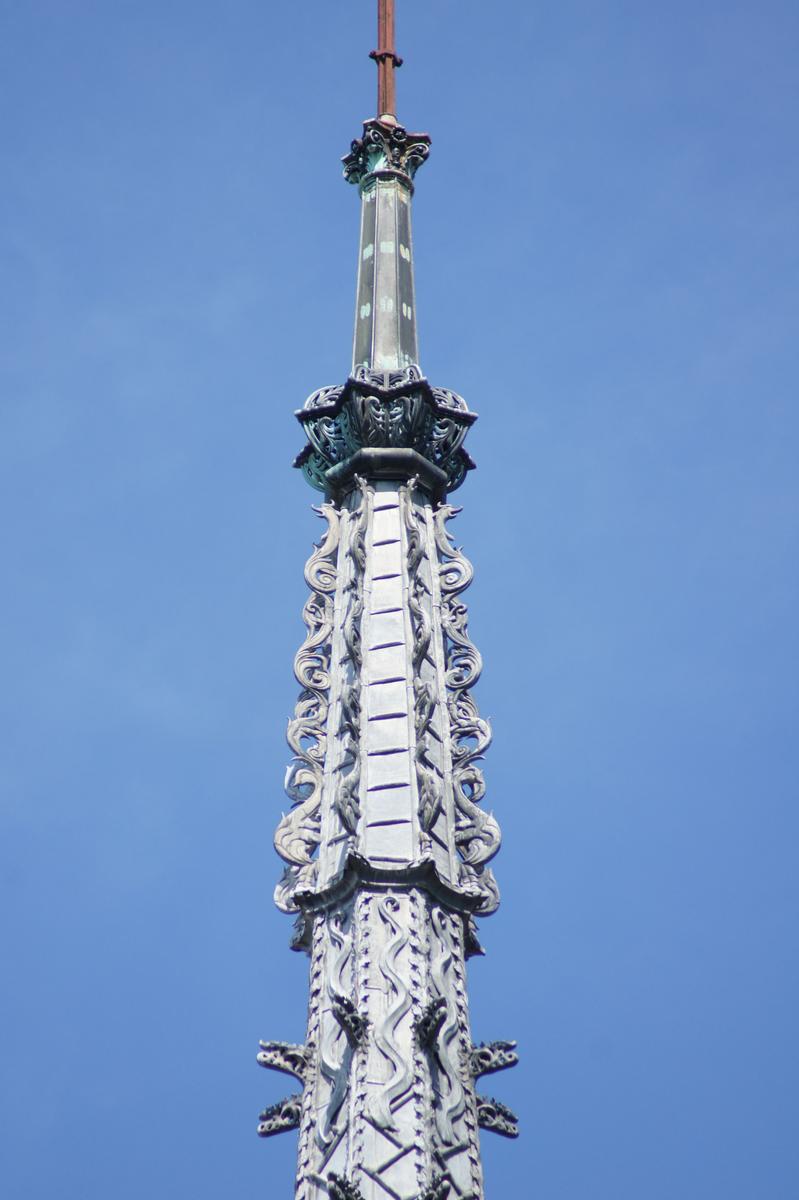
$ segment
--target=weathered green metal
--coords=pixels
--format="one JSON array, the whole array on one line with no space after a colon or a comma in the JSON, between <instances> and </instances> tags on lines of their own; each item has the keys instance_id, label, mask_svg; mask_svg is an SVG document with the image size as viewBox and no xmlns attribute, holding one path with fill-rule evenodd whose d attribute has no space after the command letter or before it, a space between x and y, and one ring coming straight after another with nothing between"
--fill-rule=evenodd
<instances>
[{"instance_id":1,"label":"weathered green metal","mask_svg":"<svg viewBox=\"0 0 799 1200\"><path fill-rule=\"evenodd\" d=\"M363 137L353 141L349 154L343 158L345 179L359 187L361 199L361 223L353 348L353 368L364 367L380 370L396 370L418 363L418 352L411 216L414 176L429 154L430 138L424 134L409 134L401 126L381 120L365 121Z\"/></svg>"}]
</instances>

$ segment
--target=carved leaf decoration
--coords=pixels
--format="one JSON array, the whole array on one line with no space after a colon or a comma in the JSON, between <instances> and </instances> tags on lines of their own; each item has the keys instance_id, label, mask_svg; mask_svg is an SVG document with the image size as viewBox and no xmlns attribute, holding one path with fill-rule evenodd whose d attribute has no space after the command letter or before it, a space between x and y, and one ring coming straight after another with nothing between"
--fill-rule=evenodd
<instances>
[{"instance_id":1,"label":"carved leaf decoration","mask_svg":"<svg viewBox=\"0 0 799 1200\"><path fill-rule=\"evenodd\" d=\"M313 859L320 841L320 814L329 702L331 641L333 624L333 599L337 578L336 565L340 532L340 516L332 504L324 504L317 511L327 523L326 533L306 563L305 576L312 591L303 609L306 637L295 658L295 675L302 688L293 717L288 723L287 739L294 756L286 771L285 790L294 807L278 823L274 841L277 852L289 866L275 892L275 902L282 911L296 912L295 891L312 888L315 878Z\"/></svg>"},{"instance_id":2,"label":"carved leaf decoration","mask_svg":"<svg viewBox=\"0 0 799 1200\"><path fill-rule=\"evenodd\" d=\"M359 366L344 387L324 388L314 392L298 415L309 441L295 461L313 487L324 492L329 487L327 473L364 448L400 448L413 450L446 474L448 491L453 491L462 483L468 470L475 465L462 445L475 416L459 396L447 389L431 387L416 365L412 365L398 372L383 372Z\"/></svg>"},{"instance_id":3,"label":"carved leaf decoration","mask_svg":"<svg viewBox=\"0 0 799 1200\"><path fill-rule=\"evenodd\" d=\"M362 1193L356 1184L345 1177L331 1173L328 1177L328 1182L329 1200L364 1200Z\"/></svg>"},{"instance_id":4,"label":"carved leaf decoration","mask_svg":"<svg viewBox=\"0 0 799 1200\"><path fill-rule=\"evenodd\" d=\"M451 1185L449 1181L444 1177L438 1176L433 1181L430 1187L420 1196L420 1200L447 1200L450 1195Z\"/></svg>"}]
</instances>

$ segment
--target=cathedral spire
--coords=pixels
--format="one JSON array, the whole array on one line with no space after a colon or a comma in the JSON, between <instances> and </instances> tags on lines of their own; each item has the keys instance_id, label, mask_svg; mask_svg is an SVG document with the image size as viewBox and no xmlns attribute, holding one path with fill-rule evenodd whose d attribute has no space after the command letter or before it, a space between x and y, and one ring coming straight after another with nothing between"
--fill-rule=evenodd
<instances>
[{"instance_id":1,"label":"cathedral spire","mask_svg":"<svg viewBox=\"0 0 799 1200\"><path fill-rule=\"evenodd\" d=\"M305 576L311 593L303 613L308 633L294 661L301 693L287 731L292 757L284 785L292 804L275 833L275 846L286 867L274 895L279 909L296 917L292 947L310 955L310 996L305 1043L261 1042L259 1064L295 1076L301 1090L262 1112L258 1131L264 1138L291 1128L300 1130L295 1200L485 1200L478 1129L516 1137L517 1119L502 1103L476 1094L476 1078L516 1064L515 1042L472 1042L466 983L466 959L480 952L475 921L496 911L500 896L489 864L500 847L500 826L482 804L486 791L480 764L492 736L472 694L483 663L469 636L465 593L473 568L451 539L447 526L458 510L445 501L474 465L462 444L475 418L459 395L428 383L418 364L410 213L414 175L429 153L429 137L406 132L395 116L394 0L378 0L378 112L344 158L345 177L359 187L362 210L353 365L346 383L317 389L297 414L309 441L294 463L326 498L319 511L327 530L307 562Z\"/></svg>"}]
</instances>

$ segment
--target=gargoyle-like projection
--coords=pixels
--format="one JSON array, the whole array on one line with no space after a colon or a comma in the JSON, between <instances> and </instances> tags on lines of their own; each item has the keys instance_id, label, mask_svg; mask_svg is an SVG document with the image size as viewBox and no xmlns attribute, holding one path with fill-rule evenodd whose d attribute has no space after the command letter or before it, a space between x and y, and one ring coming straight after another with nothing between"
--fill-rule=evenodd
<instances>
[{"instance_id":1,"label":"gargoyle-like projection","mask_svg":"<svg viewBox=\"0 0 799 1200\"><path fill-rule=\"evenodd\" d=\"M510 1109L496 1099L477 1096L477 1104L478 1124L480 1128L486 1129L508 1138L517 1138L519 1133L518 1119Z\"/></svg>"},{"instance_id":2,"label":"gargoyle-like projection","mask_svg":"<svg viewBox=\"0 0 799 1200\"><path fill-rule=\"evenodd\" d=\"M297 1094L289 1097L267 1108L261 1112L257 1129L258 1136L267 1137L298 1128L300 1124L302 1103L302 1094Z\"/></svg>"},{"instance_id":3,"label":"gargoyle-like projection","mask_svg":"<svg viewBox=\"0 0 799 1200\"><path fill-rule=\"evenodd\" d=\"M309 1057L304 1046L282 1042L267 1042L261 1041L257 1061L264 1068L276 1070L295 1076L299 1081L304 1083L309 1067Z\"/></svg>"},{"instance_id":4,"label":"gargoyle-like projection","mask_svg":"<svg viewBox=\"0 0 799 1200\"><path fill-rule=\"evenodd\" d=\"M469 1065L472 1076L476 1078L510 1068L518 1064L519 1058L516 1048L517 1043L513 1041L495 1041L487 1044L484 1043L473 1047L469 1056Z\"/></svg>"}]
</instances>

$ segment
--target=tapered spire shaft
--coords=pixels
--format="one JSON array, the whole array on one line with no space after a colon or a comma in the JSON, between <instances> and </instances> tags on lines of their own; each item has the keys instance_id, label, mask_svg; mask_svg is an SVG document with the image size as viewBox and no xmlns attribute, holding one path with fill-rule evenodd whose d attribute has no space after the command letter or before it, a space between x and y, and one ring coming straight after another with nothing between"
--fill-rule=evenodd
<instances>
[{"instance_id":1,"label":"tapered spire shaft","mask_svg":"<svg viewBox=\"0 0 799 1200\"><path fill-rule=\"evenodd\" d=\"M353 348L353 370L364 367L380 370L398 370L419 362L411 221L412 178L429 153L429 137L424 134L409 134L402 126L378 119L365 122L363 137L354 141L344 163L346 178L359 186L361 197L361 219Z\"/></svg>"},{"instance_id":2,"label":"tapered spire shaft","mask_svg":"<svg viewBox=\"0 0 799 1200\"><path fill-rule=\"evenodd\" d=\"M353 140L350 153L343 159L345 178L359 186L362 202L352 370L360 368L394 371L419 363L411 224L411 204L414 174L429 154L430 138L425 134L409 133L396 119L395 70L402 62L395 51L394 0L378 0L378 49L370 53L378 65L378 117L364 122L363 138Z\"/></svg>"}]
</instances>

